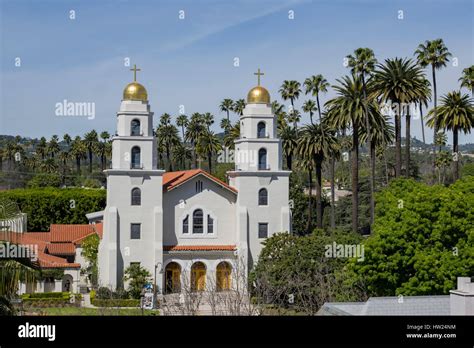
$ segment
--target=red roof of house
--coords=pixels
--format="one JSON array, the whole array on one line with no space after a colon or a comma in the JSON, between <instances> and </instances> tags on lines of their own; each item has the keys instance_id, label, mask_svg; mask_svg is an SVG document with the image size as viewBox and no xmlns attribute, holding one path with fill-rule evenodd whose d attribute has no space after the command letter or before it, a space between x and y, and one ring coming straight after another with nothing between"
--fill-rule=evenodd
<instances>
[{"instance_id":1,"label":"red roof of house","mask_svg":"<svg viewBox=\"0 0 474 348\"><path fill-rule=\"evenodd\" d=\"M236 250L236 246L234 245L170 245L168 246L164 246L164 250L169 251L232 251Z\"/></svg>"},{"instance_id":2,"label":"red roof of house","mask_svg":"<svg viewBox=\"0 0 474 348\"><path fill-rule=\"evenodd\" d=\"M50 228L51 238L51 243L64 242L70 242L79 243L83 239L91 234L95 233L94 225L88 224L51 224Z\"/></svg>"},{"instance_id":3,"label":"red roof of house","mask_svg":"<svg viewBox=\"0 0 474 348\"><path fill-rule=\"evenodd\" d=\"M165 172L163 175L163 186L165 191L169 191L175 188L200 174L205 176L219 185L237 194L237 190L233 187L224 182L201 169L193 169L195 170L190 170L171 172Z\"/></svg>"},{"instance_id":4,"label":"red roof of house","mask_svg":"<svg viewBox=\"0 0 474 348\"><path fill-rule=\"evenodd\" d=\"M54 255L75 255L76 251L76 246L72 243L48 243L47 246L48 253Z\"/></svg>"},{"instance_id":5,"label":"red roof of house","mask_svg":"<svg viewBox=\"0 0 474 348\"><path fill-rule=\"evenodd\" d=\"M39 252L38 258L39 264L41 268L79 268L81 267L79 263L69 263L66 259L59 257Z\"/></svg>"},{"instance_id":6,"label":"red roof of house","mask_svg":"<svg viewBox=\"0 0 474 348\"><path fill-rule=\"evenodd\" d=\"M93 225L100 239L102 239L103 235L103 223L101 222L94 224Z\"/></svg>"}]
</instances>

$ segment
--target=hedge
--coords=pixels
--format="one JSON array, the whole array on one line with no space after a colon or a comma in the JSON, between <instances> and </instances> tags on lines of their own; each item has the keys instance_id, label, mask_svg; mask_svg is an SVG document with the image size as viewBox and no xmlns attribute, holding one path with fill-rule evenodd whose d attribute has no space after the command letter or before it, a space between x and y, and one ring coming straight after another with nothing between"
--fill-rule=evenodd
<instances>
[{"instance_id":1,"label":"hedge","mask_svg":"<svg viewBox=\"0 0 474 348\"><path fill-rule=\"evenodd\" d=\"M27 214L28 218L27 222L29 231L42 232L49 231L50 224L84 224L88 223L85 214L97 211L104 210L106 203L106 190L100 189L64 188L46 188L16 189L0 192L0 198L7 199L17 203L21 211Z\"/></svg>"},{"instance_id":2,"label":"hedge","mask_svg":"<svg viewBox=\"0 0 474 348\"><path fill-rule=\"evenodd\" d=\"M28 299L65 299L69 300L70 296L70 292L49 292L45 293L41 293L23 294L22 297L23 300Z\"/></svg>"},{"instance_id":3,"label":"hedge","mask_svg":"<svg viewBox=\"0 0 474 348\"><path fill-rule=\"evenodd\" d=\"M139 307L140 305L140 300L138 299L100 299L94 298L96 299L91 300L91 304L98 307Z\"/></svg>"}]
</instances>

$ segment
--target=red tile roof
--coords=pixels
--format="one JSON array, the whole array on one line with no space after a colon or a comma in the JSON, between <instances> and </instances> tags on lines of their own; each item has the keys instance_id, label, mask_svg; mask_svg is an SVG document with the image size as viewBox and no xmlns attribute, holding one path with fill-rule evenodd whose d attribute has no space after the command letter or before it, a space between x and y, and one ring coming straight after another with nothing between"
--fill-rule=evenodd
<instances>
[{"instance_id":1,"label":"red tile roof","mask_svg":"<svg viewBox=\"0 0 474 348\"><path fill-rule=\"evenodd\" d=\"M177 187L198 175L203 175L205 176L219 185L237 194L237 190L233 187L224 182L201 169L195 169L193 170L180 171L172 172L165 172L163 175L163 186L165 191L169 191Z\"/></svg>"},{"instance_id":2,"label":"red tile roof","mask_svg":"<svg viewBox=\"0 0 474 348\"><path fill-rule=\"evenodd\" d=\"M168 246L164 246L164 250L167 251L232 251L236 250L236 246L234 245L170 245Z\"/></svg>"},{"instance_id":3,"label":"red tile roof","mask_svg":"<svg viewBox=\"0 0 474 348\"><path fill-rule=\"evenodd\" d=\"M100 239L102 239L103 235L103 223L101 222L94 224L93 225Z\"/></svg>"},{"instance_id":4,"label":"red tile roof","mask_svg":"<svg viewBox=\"0 0 474 348\"><path fill-rule=\"evenodd\" d=\"M59 257L39 252L38 258L39 264L41 268L79 268L81 267L79 263L69 263L66 259Z\"/></svg>"},{"instance_id":5,"label":"red tile roof","mask_svg":"<svg viewBox=\"0 0 474 348\"><path fill-rule=\"evenodd\" d=\"M51 238L51 242L70 242L79 243L83 239L91 234L95 233L94 225L88 224L72 224L68 225L64 224L51 224L50 228Z\"/></svg>"},{"instance_id":6,"label":"red tile roof","mask_svg":"<svg viewBox=\"0 0 474 348\"><path fill-rule=\"evenodd\" d=\"M76 251L76 246L72 243L48 243L47 246L48 253L54 255L75 255Z\"/></svg>"}]
</instances>

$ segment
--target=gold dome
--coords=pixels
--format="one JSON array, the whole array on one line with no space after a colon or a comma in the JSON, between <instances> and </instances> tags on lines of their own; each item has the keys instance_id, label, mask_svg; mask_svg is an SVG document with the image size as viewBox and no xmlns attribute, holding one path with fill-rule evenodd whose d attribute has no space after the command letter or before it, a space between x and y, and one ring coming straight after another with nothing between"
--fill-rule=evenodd
<instances>
[{"instance_id":1,"label":"gold dome","mask_svg":"<svg viewBox=\"0 0 474 348\"><path fill-rule=\"evenodd\" d=\"M264 87L260 86L256 86L249 91L247 98L247 103L252 104L250 103L265 104L269 104L270 102L270 95L269 93Z\"/></svg>"},{"instance_id":2,"label":"gold dome","mask_svg":"<svg viewBox=\"0 0 474 348\"><path fill-rule=\"evenodd\" d=\"M148 100L147 93L147 92L144 86L136 82L132 82L127 85L124 90L123 95L123 100L131 100L146 101Z\"/></svg>"}]
</instances>

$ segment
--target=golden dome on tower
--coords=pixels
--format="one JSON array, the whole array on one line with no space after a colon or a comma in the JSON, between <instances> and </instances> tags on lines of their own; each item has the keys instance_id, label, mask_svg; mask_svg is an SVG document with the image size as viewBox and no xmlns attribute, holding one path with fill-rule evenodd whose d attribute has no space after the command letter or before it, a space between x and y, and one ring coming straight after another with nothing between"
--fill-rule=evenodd
<instances>
[{"instance_id":1,"label":"golden dome on tower","mask_svg":"<svg viewBox=\"0 0 474 348\"><path fill-rule=\"evenodd\" d=\"M260 76L265 74L260 71L260 67L257 73L253 74L258 76L258 85L250 90L247 96L247 103L252 104L269 104L270 102L270 95L268 91L264 87L260 86Z\"/></svg>"},{"instance_id":2,"label":"golden dome on tower","mask_svg":"<svg viewBox=\"0 0 474 348\"><path fill-rule=\"evenodd\" d=\"M247 97L247 103L268 104L270 103L270 95L268 91L264 87L260 86L256 86L249 91Z\"/></svg>"},{"instance_id":3,"label":"golden dome on tower","mask_svg":"<svg viewBox=\"0 0 474 348\"><path fill-rule=\"evenodd\" d=\"M132 82L127 85L124 90L123 95L123 100L124 100L147 101L148 99L147 91L146 91L145 87L137 82Z\"/></svg>"}]
</instances>

